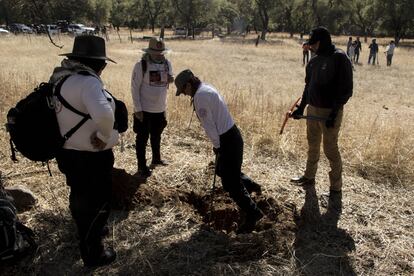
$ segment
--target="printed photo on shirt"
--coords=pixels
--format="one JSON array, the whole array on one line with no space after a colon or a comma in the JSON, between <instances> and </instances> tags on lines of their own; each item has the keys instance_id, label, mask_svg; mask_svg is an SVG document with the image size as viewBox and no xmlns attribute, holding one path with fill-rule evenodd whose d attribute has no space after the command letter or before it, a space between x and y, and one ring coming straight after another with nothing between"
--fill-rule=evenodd
<instances>
[{"instance_id":1,"label":"printed photo on shirt","mask_svg":"<svg viewBox=\"0 0 414 276\"><path fill-rule=\"evenodd\" d=\"M151 86L153 86L162 87L167 86L168 82L167 83L168 78L167 73L164 71L149 71L149 82Z\"/></svg>"}]
</instances>

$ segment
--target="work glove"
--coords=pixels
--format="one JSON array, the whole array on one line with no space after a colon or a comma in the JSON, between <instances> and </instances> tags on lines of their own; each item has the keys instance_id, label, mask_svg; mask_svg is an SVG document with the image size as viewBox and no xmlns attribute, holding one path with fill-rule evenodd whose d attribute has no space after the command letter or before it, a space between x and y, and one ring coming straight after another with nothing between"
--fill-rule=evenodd
<instances>
[{"instance_id":1,"label":"work glove","mask_svg":"<svg viewBox=\"0 0 414 276\"><path fill-rule=\"evenodd\" d=\"M335 110L333 111L332 111L325 123L326 127L329 128L333 128L335 124L335 122L337 115L337 111Z\"/></svg>"},{"instance_id":2,"label":"work glove","mask_svg":"<svg viewBox=\"0 0 414 276\"><path fill-rule=\"evenodd\" d=\"M290 117L292 117L297 120L298 118L299 120L302 115L303 117L304 109L304 108L300 106L298 106L296 110L293 111L290 115Z\"/></svg>"}]
</instances>

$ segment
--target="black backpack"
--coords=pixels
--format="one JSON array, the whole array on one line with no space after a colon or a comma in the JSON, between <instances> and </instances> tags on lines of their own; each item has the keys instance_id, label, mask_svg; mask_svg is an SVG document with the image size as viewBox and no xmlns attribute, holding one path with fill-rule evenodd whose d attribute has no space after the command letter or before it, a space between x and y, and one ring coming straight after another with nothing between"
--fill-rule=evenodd
<instances>
[{"instance_id":1,"label":"black backpack","mask_svg":"<svg viewBox=\"0 0 414 276\"><path fill-rule=\"evenodd\" d=\"M9 197L0 184L0 262L12 260L31 252L37 248L37 245L34 239L34 234L32 230L21 223L16 216L16 209Z\"/></svg>"},{"instance_id":2,"label":"black backpack","mask_svg":"<svg viewBox=\"0 0 414 276\"><path fill-rule=\"evenodd\" d=\"M115 98L108 90L104 90L109 94L110 94L113 99L115 103L115 115L114 113L115 118L114 129L118 130L119 133L123 133L127 131L128 127L128 111L126 106L124 102ZM110 97L109 99L108 97L108 101L111 101Z\"/></svg>"},{"instance_id":3,"label":"black backpack","mask_svg":"<svg viewBox=\"0 0 414 276\"><path fill-rule=\"evenodd\" d=\"M72 107L60 94L60 90L63 83L69 76L58 82L55 89L53 83L42 83L31 93L25 98L19 101L16 106L10 109L7 114L7 122L6 127L10 135L10 143L12 154L11 158L16 162L15 148L24 156L33 161L39 161L46 162L56 157L57 152L62 148L66 140L70 138L91 116L81 112ZM55 101L54 96L56 96L63 105L70 110L82 116L82 120L64 135L62 136L60 132L55 111Z\"/></svg>"}]
</instances>

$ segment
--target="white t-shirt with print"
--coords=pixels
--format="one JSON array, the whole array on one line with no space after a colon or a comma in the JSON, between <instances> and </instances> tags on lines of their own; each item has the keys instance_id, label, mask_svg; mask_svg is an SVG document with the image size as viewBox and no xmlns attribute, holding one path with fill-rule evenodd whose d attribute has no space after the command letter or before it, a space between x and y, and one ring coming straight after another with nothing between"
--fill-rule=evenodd
<instances>
[{"instance_id":1,"label":"white t-shirt with print","mask_svg":"<svg viewBox=\"0 0 414 276\"><path fill-rule=\"evenodd\" d=\"M167 91L169 86L168 77L173 75L171 64L167 59L166 62L160 64L147 61L147 69L143 77L141 61L136 63L133 70L131 82L131 90L135 112L144 111L154 113L160 113L166 111Z\"/></svg>"}]
</instances>

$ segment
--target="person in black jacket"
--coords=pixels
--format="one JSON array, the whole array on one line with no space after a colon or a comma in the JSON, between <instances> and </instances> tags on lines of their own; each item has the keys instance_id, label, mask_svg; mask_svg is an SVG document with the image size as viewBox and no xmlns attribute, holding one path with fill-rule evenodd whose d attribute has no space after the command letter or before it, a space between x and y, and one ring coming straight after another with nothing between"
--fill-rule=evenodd
<instances>
[{"instance_id":1,"label":"person in black jacket","mask_svg":"<svg viewBox=\"0 0 414 276\"><path fill-rule=\"evenodd\" d=\"M295 111L290 115L295 119L299 119L307 106L307 115L328 118L324 121L307 120L307 129L308 151L306 169L303 176L292 178L291 181L301 185L314 184L320 153L320 143L323 141L324 152L329 161L331 169L329 173L330 185L331 194L337 192L341 192L342 186L342 162L338 146L338 137L343 115L343 107L352 95L353 87L353 74L352 65L345 52L335 47L332 43L329 31L323 27L319 27L312 30L309 41L311 50L317 54L309 63L306 68L305 86L301 102Z\"/></svg>"}]
</instances>

